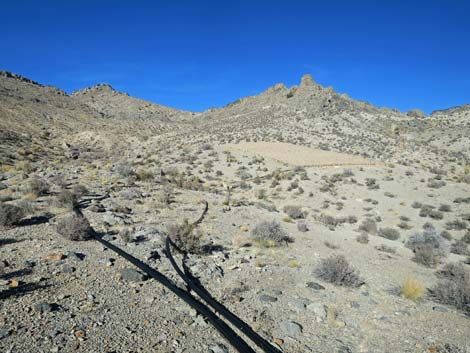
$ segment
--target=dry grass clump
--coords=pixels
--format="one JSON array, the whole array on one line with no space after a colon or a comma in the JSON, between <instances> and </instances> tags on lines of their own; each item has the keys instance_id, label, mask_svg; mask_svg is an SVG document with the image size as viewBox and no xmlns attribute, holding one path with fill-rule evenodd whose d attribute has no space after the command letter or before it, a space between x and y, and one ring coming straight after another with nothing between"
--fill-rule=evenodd
<instances>
[{"instance_id":1,"label":"dry grass clump","mask_svg":"<svg viewBox=\"0 0 470 353\"><path fill-rule=\"evenodd\" d=\"M400 238L400 234L399 231L393 228L380 228L378 231L377 235L384 238L391 240L397 240Z\"/></svg>"},{"instance_id":2,"label":"dry grass clump","mask_svg":"<svg viewBox=\"0 0 470 353\"><path fill-rule=\"evenodd\" d=\"M88 220L84 217L74 213L70 215L63 218L57 223L56 230L60 235L66 239L74 241L78 241L87 240L91 238L91 232L92 230Z\"/></svg>"},{"instance_id":3,"label":"dry grass clump","mask_svg":"<svg viewBox=\"0 0 470 353\"><path fill-rule=\"evenodd\" d=\"M171 224L167 226L167 231L168 235L177 248L182 251L186 253L193 253L195 254L202 253L203 248L201 242L203 233L196 229L195 225L190 223L186 218L181 224Z\"/></svg>"},{"instance_id":4,"label":"dry grass clump","mask_svg":"<svg viewBox=\"0 0 470 353\"><path fill-rule=\"evenodd\" d=\"M368 218L364 220L359 227L359 230L362 232L373 235L376 235L378 231L377 225L375 221L372 219Z\"/></svg>"},{"instance_id":5,"label":"dry grass clump","mask_svg":"<svg viewBox=\"0 0 470 353\"><path fill-rule=\"evenodd\" d=\"M439 275L442 278L430 291L435 300L441 303L453 306L460 310L462 310L468 315L470 315L470 270L460 263L452 263L446 265Z\"/></svg>"},{"instance_id":6,"label":"dry grass clump","mask_svg":"<svg viewBox=\"0 0 470 353\"><path fill-rule=\"evenodd\" d=\"M356 237L356 241L362 244L366 244L369 243L369 236L366 232L362 232Z\"/></svg>"},{"instance_id":7,"label":"dry grass clump","mask_svg":"<svg viewBox=\"0 0 470 353\"><path fill-rule=\"evenodd\" d=\"M358 287L364 284L364 280L360 277L356 269L350 266L344 256L340 255L334 255L328 258L323 259L320 265L315 272L316 276L325 281L339 286Z\"/></svg>"},{"instance_id":8,"label":"dry grass clump","mask_svg":"<svg viewBox=\"0 0 470 353\"><path fill-rule=\"evenodd\" d=\"M407 278L406 278L400 290L400 293L402 297L415 301L421 299L424 293L424 285L420 282L410 277L409 277Z\"/></svg>"},{"instance_id":9,"label":"dry grass clump","mask_svg":"<svg viewBox=\"0 0 470 353\"><path fill-rule=\"evenodd\" d=\"M251 232L251 235L253 239L258 245L268 247L278 246L284 244L285 244L291 240L279 222L273 220L271 221L262 221L255 225Z\"/></svg>"},{"instance_id":10,"label":"dry grass clump","mask_svg":"<svg viewBox=\"0 0 470 353\"><path fill-rule=\"evenodd\" d=\"M38 177L33 177L28 183L27 188L27 192L31 193L37 196L40 196L45 195L49 192L50 188L50 186L45 180Z\"/></svg>"},{"instance_id":11,"label":"dry grass clump","mask_svg":"<svg viewBox=\"0 0 470 353\"><path fill-rule=\"evenodd\" d=\"M63 189L57 194L54 202L56 206L61 207L68 208L70 209L77 203L78 199L78 195L72 191L71 190Z\"/></svg>"},{"instance_id":12,"label":"dry grass clump","mask_svg":"<svg viewBox=\"0 0 470 353\"><path fill-rule=\"evenodd\" d=\"M0 205L0 226L9 227L16 225L26 214L25 210L23 208L10 204L1 202Z\"/></svg>"}]
</instances>

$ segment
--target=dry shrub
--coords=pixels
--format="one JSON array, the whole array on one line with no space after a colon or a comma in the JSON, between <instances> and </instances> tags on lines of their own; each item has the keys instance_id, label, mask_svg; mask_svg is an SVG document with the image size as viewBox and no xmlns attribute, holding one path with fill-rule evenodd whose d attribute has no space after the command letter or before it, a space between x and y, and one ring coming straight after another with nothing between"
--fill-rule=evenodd
<instances>
[{"instance_id":1,"label":"dry shrub","mask_svg":"<svg viewBox=\"0 0 470 353\"><path fill-rule=\"evenodd\" d=\"M393 228L380 228L377 234L377 235L390 240L397 240L400 238L400 234L399 231Z\"/></svg>"},{"instance_id":2,"label":"dry shrub","mask_svg":"<svg viewBox=\"0 0 470 353\"><path fill-rule=\"evenodd\" d=\"M406 278L401 288L400 293L402 297L415 301L421 299L424 293L424 285L420 282L410 277L409 277L407 278Z\"/></svg>"},{"instance_id":3,"label":"dry shrub","mask_svg":"<svg viewBox=\"0 0 470 353\"><path fill-rule=\"evenodd\" d=\"M287 205L283 207L283 212L287 214L290 218L295 219L301 219L305 218L305 214L302 210L300 206L292 205Z\"/></svg>"},{"instance_id":4,"label":"dry shrub","mask_svg":"<svg viewBox=\"0 0 470 353\"><path fill-rule=\"evenodd\" d=\"M0 203L0 226L10 227L16 225L26 214L25 215L25 210L21 207L16 206L11 204L4 203Z\"/></svg>"},{"instance_id":5,"label":"dry shrub","mask_svg":"<svg viewBox=\"0 0 470 353\"><path fill-rule=\"evenodd\" d=\"M251 232L251 235L254 241L259 245L269 247L274 246L278 246L286 243L290 241L290 238L282 227L279 222L273 220L271 221L262 221L255 225Z\"/></svg>"},{"instance_id":6,"label":"dry shrub","mask_svg":"<svg viewBox=\"0 0 470 353\"><path fill-rule=\"evenodd\" d=\"M359 230L368 234L375 235L376 235L378 231L376 222L372 219L368 218L364 220L359 227Z\"/></svg>"},{"instance_id":7,"label":"dry shrub","mask_svg":"<svg viewBox=\"0 0 470 353\"><path fill-rule=\"evenodd\" d=\"M168 235L177 248L182 251L188 253L202 253L203 248L201 244L202 234L199 230L195 229L195 224L190 224L188 220L184 219L183 223L179 224L171 224L167 226L167 231Z\"/></svg>"},{"instance_id":8,"label":"dry shrub","mask_svg":"<svg viewBox=\"0 0 470 353\"><path fill-rule=\"evenodd\" d=\"M74 213L70 215L63 218L57 223L56 230L60 235L66 239L74 241L78 241L87 240L91 238L92 230L88 220L84 217Z\"/></svg>"},{"instance_id":9,"label":"dry shrub","mask_svg":"<svg viewBox=\"0 0 470 353\"><path fill-rule=\"evenodd\" d=\"M330 257L323 260L318 268L316 269L315 274L324 281L332 283L339 286L358 287L365 283L358 273L357 270L350 266L344 256L340 255L335 255Z\"/></svg>"},{"instance_id":10,"label":"dry shrub","mask_svg":"<svg viewBox=\"0 0 470 353\"><path fill-rule=\"evenodd\" d=\"M453 306L460 310L462 310L468 315L470 315L470 270L460 263L452 263L446 265L439 275L441 279L430 291L435 300L441 303Z\"/></svg>"}]
</instances>

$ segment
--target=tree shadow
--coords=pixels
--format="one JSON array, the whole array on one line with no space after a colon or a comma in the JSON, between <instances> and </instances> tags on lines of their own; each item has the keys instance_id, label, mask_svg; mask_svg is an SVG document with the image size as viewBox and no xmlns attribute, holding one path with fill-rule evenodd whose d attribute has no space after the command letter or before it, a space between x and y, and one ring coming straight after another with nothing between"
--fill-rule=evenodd
<instances>
[{"instance_id":1,"label":"tree shadow","mask_svg":"<svg viewBox=\"0 0 470 353\"><path fill-rule=\"evenodd\" d=\"M31 274L33 270L26 268L23 269L7 273L0 275L0 279L7 280L17 277L25 276Z\"/></svg>"},{"instance_id":2,"label":"tree shadow","mask_svg":"<svg viewBox=\"0 0 470 353\"><path fill-rule=\"evenodd\" d=\"M4 239L0 239L0 247L6 245L8 245L24 241L25 240L19 240L11 238L6 238Z\"/></svg>"},{"instance_id":3,"label":"tree shadow","mask_svg":"<svg viewBox=\"0 0 470 353\"><path fill-rule=\"evenodd\" d=\"M14 288L10 288L6 290L0 291L0 300L6 299L13 296L21 296L31 292L39 289L43 289L48 287L51 285L43 285L36 283L27 283Z\"/></svg>"},{"instance_id":4,"label":"tree shadow","mask_svg":"<svg viewBox=\"0 0 470 353\"><path fill-rule=\"evenodd\" d=\"M22 220L17 223L17 226L23 227L26 226L38 225L40 224L47 223L50 219L54 217L54 215L49 213L48 213L37 216L35 216L25 219Z\"/></svg>"}]
</instances>

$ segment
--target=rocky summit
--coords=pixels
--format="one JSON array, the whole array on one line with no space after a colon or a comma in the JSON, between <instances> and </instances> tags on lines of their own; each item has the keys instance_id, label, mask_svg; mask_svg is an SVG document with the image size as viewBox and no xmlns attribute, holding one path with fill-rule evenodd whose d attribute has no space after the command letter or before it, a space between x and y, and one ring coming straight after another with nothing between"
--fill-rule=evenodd
<instances>
[{"instance_id":1,"label":"rocky summit","mask_svg":"<svg viewBox=\"0 0 470 353\"><path fill-rule=\"evenodd\" d=\"M192 281L247 324L277 351L289 353L312 352L470 352L470 105L443 109L427 115L419 110L404 112L359 101L316 82L311 75L304 75L296 87L278 83L264 91L203 112L182 111L130 96L105 83L70 93L6 71L0 71L0 352L236 352L234 346L213 326L207 315L191 306L171 290L114 252L114 245L158 271L182 291L198 297L175 271L165 247L167 239L171 240L175 262ZM238 331L256 352L264 351Z\"/></svg>"}]
</instances>

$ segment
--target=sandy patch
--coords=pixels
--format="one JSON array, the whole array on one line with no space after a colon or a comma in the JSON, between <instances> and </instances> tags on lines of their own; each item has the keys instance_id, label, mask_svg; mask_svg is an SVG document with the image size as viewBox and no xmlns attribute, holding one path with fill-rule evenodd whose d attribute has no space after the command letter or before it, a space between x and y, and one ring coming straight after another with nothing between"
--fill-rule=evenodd
<instances>
[{"instance_id":1,"label":"sandy patch","mask_svg":"<svg viewBox=\"0 0 470 353\"><path fill-rule=\"evenodd\" d=\"M286 143L262 142L251 143L229 144L223 146L225 150L234 152L238 151L250 154L257 155L291 165L308 166L335 166L358 165L375 165L379 163L364 158L360 156L317 149Z\"/></svg>"}]
</instances>

